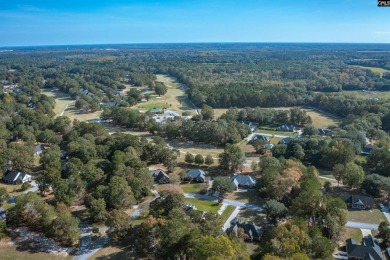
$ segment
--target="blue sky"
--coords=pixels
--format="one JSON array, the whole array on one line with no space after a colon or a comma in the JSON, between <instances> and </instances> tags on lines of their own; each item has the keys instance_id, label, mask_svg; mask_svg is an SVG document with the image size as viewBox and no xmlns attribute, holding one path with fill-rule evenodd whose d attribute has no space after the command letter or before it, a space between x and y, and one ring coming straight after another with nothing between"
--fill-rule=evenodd
<instances>
[{"instance_id":1,"label":"blue sky","mask_svg":"<svg viewBox=\"0 0 390 260\"><path fill-rule=\"evenodd\" d=\"M24 46L37 45L127 43L222 42L357 42L390 43L390 8L377 8L377 0L195 0L129 0L125 1L117 0L80 0L76 1L70 0L33 0L0 0L0 46Z\"/></svg>"}]
</instances>

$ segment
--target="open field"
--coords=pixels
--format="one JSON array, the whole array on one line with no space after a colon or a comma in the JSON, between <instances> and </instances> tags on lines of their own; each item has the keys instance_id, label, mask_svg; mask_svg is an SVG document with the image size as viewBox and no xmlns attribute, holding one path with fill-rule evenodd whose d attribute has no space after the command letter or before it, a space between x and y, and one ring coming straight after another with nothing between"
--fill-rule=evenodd
<instances>
[{"instance_id":1,"label":"open field","mask_svg":"<svg viewBox=\"0 0 390 260\"><path fill-rule=\"evenodd\" d=\"M65 260L69 260L73 258L70 256L65 257L57 256L54 254L47 253L41 252L34 252L30 250L21 248L18 246L11 243L7 243L6 240L2 240L0 246L0 258L4 260L38 260L47 259L60 260L58 259Z\"/></svg>"},{"instance_id":2,"label":"open field","mask_svg":"<svg viewBox=\"0 0 390 260\"><path fill-rule=\"evenodd\" d=\"M213 213L217 213L219 209L221 206L221 204L217 203L217 202L205 200L201 200L190 198L185 198L186 202L191 204L195 206L198 210Z\"/></svg>"},{"instance_id":3,"label":"open field","mask_svg":"<svg viewBox=\"0 0 390 260\"><path fill-rule=\"evenodd\" d=\"M390 91L363 91L356 90L352 91L343 91L343 93L344 95L353 97L359 99L389 99L390 97Z\"/></svg>"},{"instance_id":4,"label":"open field","mask_svg":"<svg viewBox=\"0 0 390 260\"><path fill-rule=\"evenodd\" d=\"M198 193L204 190L207 190L208 186L208 184L206 183L196 183L190 184L192 183L186 183L188 184L184 184L180 185L184 193Z\"/></svg>"},{"instance_id":5,"label":"open field","mask_svg":"<svg viewBox=\"0 0 390 260\"><path fill-rule=\"evenodd\" d=\"M222 109L216 108L218 109L213 109L214 113L214 118L218 118L228 110L229 109Z\"/></svg>"},{"instance_id":6,"label":"open field","mask_svg":"<svg viewBox=\"0 0 390 260\"><path fill-rule=\"evenodd\" d=\"M302 107L303 110L311 117L313 126L317 127L318 128L326 128L331 125L338 125L339 118L336 116L317 109L306 107ZM272 109L281 110L288 110L293 107L277 107Z\"/></svg>"},{"instance_id":7,"label":"open field","mask_svg":"<svg viewBox=\"0 0 390 260\"><path fill-rule=\"evenodd\" d=\"M152 99L143 103L138 104L132 107L133 109L148 110L154 107L161 108L166 108L173 111L177 112L180 114L185 111L188 111L194 113L194 109L189 100L183 89L180 88L180 84L176 82L174 78L165 75L157 74L157 81L164 82L168 89L166 94L160 97L154 94L152 95Z\"/></svg>"},{"instance_id":8,"label":"open field","mask_svg":"<svg viewBox=\"0 0 390 260\"><path fill-rule=\"evenodd\" d=\"M107 259L114 260L133 259L131 258L135 256L130 252L132 252L131 247L130 245L122 246L118 245L108 244L102 248L89 258L91 260L98 260Z\"/></svg>"},{"instance_id":9,"label":"open field","mask_svg":"<svg viewBox=\"0 0 390 260\"><path fill-rule=\"evenodd\" d=\"M264 203L264 200L259 197L258 196L258 190L256 189L251 189L246 192L236 192L228 193L227 196L224 197L227 199L236 200L241 202L248 203L260 204Z\"/></svg>"},{"instance_id":10,"label":"open field","mask_svg":"<svg viewBox=\"0 0 390 260\"><path fill-rule=\"evenodd\" d=\"M383 213L378 209L373 209L371 210L348 210L347 215L347 220L352 221L367 223L378 224L382 222L382 221L386 221L386 219Z\"/></svg>"},{"instance_id":11,"label":"open field","mask_svg":"<svg viewBox=\"0 0 390 260\"><path fill-rule=\"evenodd\" d=\"M380 77L382 77L384 73L390 72L390 70L387 70L382 68L374 67L370 67L355 65L353 65L353 67L357 67L370 70L373 72L381 74L380 75Z\"/></svg>"},{"instance_id":12,"label":"open field","mask_svg":"<svg viewBox=\"0 0 390 260\"><path fill-rule=\"evenodd\" d=\"M67 95L57 90L53 89L41 89L41 93L54 98L56 103L55 102L55 106L53 110L56 115L56 116L60 116L63 111L69 106L73 103L76 102Z\"/></svg>"}]
</instances>

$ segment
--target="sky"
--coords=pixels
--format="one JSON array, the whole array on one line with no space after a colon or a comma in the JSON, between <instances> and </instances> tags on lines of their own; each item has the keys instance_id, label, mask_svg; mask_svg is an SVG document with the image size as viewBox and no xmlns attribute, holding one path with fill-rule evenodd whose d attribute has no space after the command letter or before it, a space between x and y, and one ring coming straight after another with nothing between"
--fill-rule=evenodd
<instances>
[{"instance_id":1,"label":"sky","mask_svg":"<svg viewBox=\"0 0 390 260\"><path fill-rule=\"evenodd\" d=\"M390 7L377 7L377 0L182 0L93 0L46 0L0 0L0 46L68 45L75 44L148 43L222 42L329 42L362 43L390 43Z\"/></svg>"}]
</instances>

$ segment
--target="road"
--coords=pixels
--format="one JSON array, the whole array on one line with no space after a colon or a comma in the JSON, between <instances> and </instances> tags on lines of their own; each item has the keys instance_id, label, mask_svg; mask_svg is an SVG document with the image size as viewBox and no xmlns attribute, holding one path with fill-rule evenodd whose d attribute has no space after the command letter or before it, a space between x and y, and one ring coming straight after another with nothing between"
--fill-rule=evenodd
<instances>
[{"instance_id":1,"label":"road","mask_svg":"<svg viewBox=\"0 0 390 260\"><path fill-rule=\"evenodd\" d=\"M36 192L40 189L38 189L38 185L35 180L32 180L30 184L31 184L32 187L23 192L23 193L27 194L26 193L32 192Z\"/></svg>"},{"instance_id":2,"label":"road","mask_svg":"<svg viewBox=\"0 0 390 260\"><path fill-rule=\"evenodd\" d=\"M88 224L84 222L80 222L79 227L82 233L80 239L79 246L79 250L75 256L74 255L73 260L87 260L108 242L108 237L109 236L105 235L99 238L95 241L92 241L92 227L88 225Z\"/></svg>"},{"instance_id":3,"label":"road","mask_svg":"<svg viewBox=\"0 0 390 260\"><path fill-rule=\"evenodd\" d=\"M378 230L378 224L364 223L360 222L348 221L345 226L347 227L354 228L362 229L373 230Z\"/></svg>"},{"instance_id":4,"label":"road","mask_svg":"<svg viewBox=\"0 0 390 260\"><path fill-rule=\"evenodd\" d=\"M223 202L225 204L243 208L245 208L260 212L264 211L263 210L263 207L260 205L253 204L249 203L246 203L234 200L226 199L224 199ZM213 196L198 194L187 193L183 195L187 198L193 198L207 200L214 201L218 201L218 198Z\"/></svg>"}]
</instances>

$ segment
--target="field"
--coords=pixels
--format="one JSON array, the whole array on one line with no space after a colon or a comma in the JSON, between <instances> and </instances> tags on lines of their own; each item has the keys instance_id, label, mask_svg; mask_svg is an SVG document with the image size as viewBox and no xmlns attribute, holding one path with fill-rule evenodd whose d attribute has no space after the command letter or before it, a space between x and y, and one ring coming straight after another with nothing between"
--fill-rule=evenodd
<instances>
[{"instance_id":1,"label":"field","mask_svg":"<svg viewBox=\"0 0 390 260\"><path fill-rule=\"evenodd\" d=\"M383 74L389 72L390 72L390 71L382 68L375 67L371 67L359 66L355 65L352 67L357 67L365 69L371 70L372 72L379 73L381 78L382 78Z\"/></svg>"},{"instance_id":2,"label":"field","mask_svg":"<svg viewBox=\"0 0 390 260\"><path fill-rule=\"evenodd\" d=\"M221 206L221 204L217 203L217 202L205 200L201 200L190 198L185 198L186 202L189 203L193 205L198 209L196 210L204 211L212 213L217 213L219 209Z\"/></svg>"},{"instance_id":3,"label":"field","mask_svg":"<svg viewBox=\"0 0 390 260\"><path fill-rule=\"evenodd\" d=\"M317 127L318 128L326 128L330 126L331 125L335 125L337 126L339 122L339 118L336 116L317 109L304 107L302 109L311 117L313 126ZM281 107L277 108L273 109L280 110L288 110L292 107Z\"/></svg>"},{"instance_id":4,"label":"field","mask_svg":"<svg viewBox=\"0 0 390 260\"><path fill-rule=\"evenodd\" d=\"M192 184L188 183L189 184L184 184L180 185L184 193L199 193L203 190L207 190L208 186L208 184L204 183L196 183Z\"/></svg>"},{"instance_id":5,"label":"field","mask_svg":"<svg viewBox=\"0 0 390 260\"><path fill-rule=\"evenodd\" d=\"M382 222L382 221L386 221L386 219L383 213L378 209L373 209L371 210L349 210L347 213L347 220L352 221L367 223L378 224Z\"/></svg>"},{"instance_id":6,"label":"field","mask_svg":"<svg viewBox=\"0 0 390 260\"><path fill-rule=\"evenodd\" d=\"M168 89L166 94L160 97L154 94L152 95L152 99L143 103L138 104L132 107L134 109L144 110L148 110L154 107L161 108L166 108L173 111L177 112L180 114L185 111L189 111L193 114L196 114L193 107L188 99L187 95L184 93L183 89L180 88L180 84L176 82L176 80L168 76L159 74L157 75L157 81L164 82Z\"/></svg>"},{"instance_id":7,"label":"field","mask_svg":"<svg viewBox=\"0 0 390 260\"><path fill-rule=\"evenodd\" d=\"M344 91L343 93L344 95L353 97L359 99L389 99L390 97L390 92L388 91L360 91L356 90L354 91Z\"/></svg>"},{"instance_id":8,"label":"field","mask_svg":"<svg viewBox=\"0 0 390 260\"><path fill-rule=\"evenodd\" d=\"M49 259L58 260L60 259L65 260L69 260L73 258L70 256L65 257L57 256L53 254L40 252L34 252L28 249L24 250L24 249L11 243L8 243L4 240L2 240L0 246L0 253L1 257L0 258L3 260L36 260Z\"/></svg>"}]
</instances>

